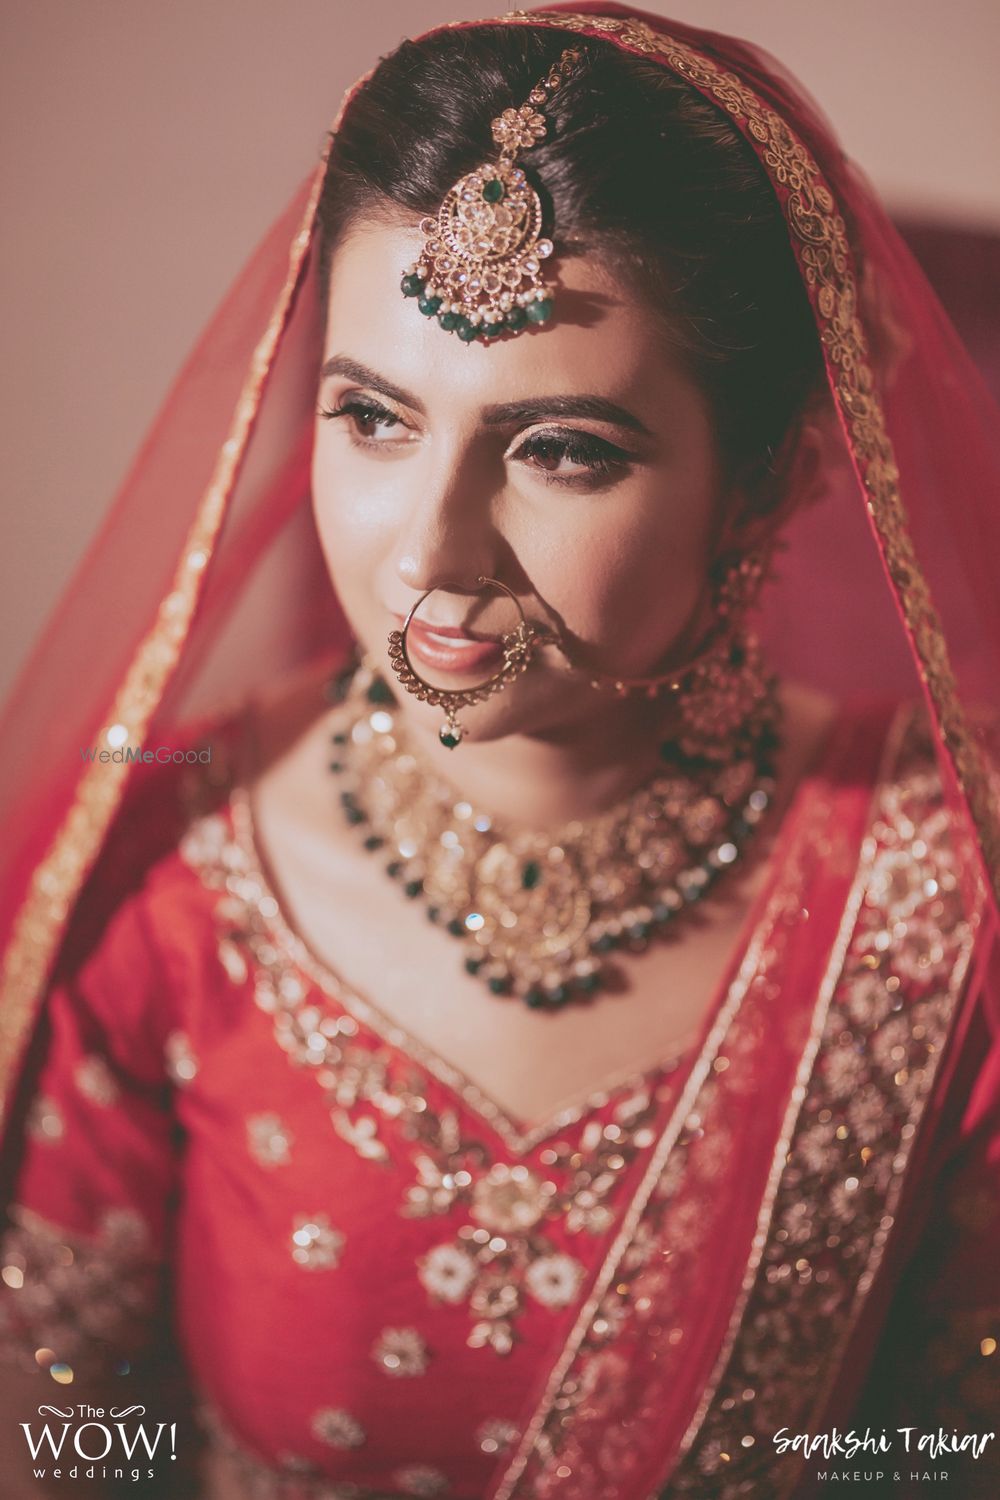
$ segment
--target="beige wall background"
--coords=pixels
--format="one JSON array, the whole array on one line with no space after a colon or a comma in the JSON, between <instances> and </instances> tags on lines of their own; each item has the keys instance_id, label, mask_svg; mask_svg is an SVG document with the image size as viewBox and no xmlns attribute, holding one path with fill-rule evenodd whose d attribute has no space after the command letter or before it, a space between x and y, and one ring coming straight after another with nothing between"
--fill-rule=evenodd
<instances>
[{"instance_id":1,"label":"beige wall background","mask_svg":"<svg viewBox=\"0 0 1000 1500\"><path fill-rule=\"evenodd\" d=\"M4 339L0 417L4 457L0 591L0 695L6 687L86 545L185 352L247 252L314 162L343 88L402 38L445 20L490 16L503 6L471 0L109 0L5 0L0 10L0 314ZM995 168L1000 136L1000 7L995 0L646 0L646 8L747 37L772 50L805 82L838 125L844 145L872 176L891 207L1000 230L1000 177Z\"/></svg>"}]
</instances>

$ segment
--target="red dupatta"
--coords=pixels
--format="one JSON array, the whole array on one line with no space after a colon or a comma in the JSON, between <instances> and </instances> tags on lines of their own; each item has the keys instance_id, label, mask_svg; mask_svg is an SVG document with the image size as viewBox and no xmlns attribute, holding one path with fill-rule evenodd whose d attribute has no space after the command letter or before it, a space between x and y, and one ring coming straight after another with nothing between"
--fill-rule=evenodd
<instances>
[{"instance_id":1,"label":"red dupatta","mask_svg":"<svg viewBox=\"0 0 1000 1500\"><path fill-rule=\"evenodd\" d=\"M3 988L0 1004L0 1084L8 1101L70 923L101 856L154 771L122 760L80 761L80 746L182 745L192 721L346 633L324 586L304 504L318 334L314 241L321 167L295 198L240 277L182 374L100 535L28 665L8 706L0 748L7 836L2 858ZM992 942L1000 879L1000 821L977 711L1000 682L1000 600L993 582L1000 550L1000 424L977 375L929 288L859 172L845 157L813 104L771 59L747 44L619 6L584 3L498 17L503 24L543 26L599 38L673 71L726 113L756 151L781 205L823 348L844 461L819 508L792 521L781 573L765 605L776 666L846 693L917 683L926 703L954 835L965 910L989 913L978 932L977 962ZM772 1084L790 1112L775 1126L778 1151L755 1192L760 1219L743 1227L743 1282L728 1295L728 1331L684 1385L702 1392L697 1411L673 1408L674 1437L663 1439L668 1385L648 1371L649 1431L660 1422L659 1455L643 1470L636 1436L636 1499L663 1480L666 1448L676 1466L667 1494L697 1492L714 1418L739 1372L739 1332L766 1289L766 1225L776 1220L784 1176L779 1158L793 1149L810 1089L824 1087L823 1042L851 956L865 957L860 887L848 911L809 1025ZM539 1417L491 1500L531 1493L528 1477L545 1461L545 1407L587 1342L583 1317L540 1399ZM970 1018L952 983L940 989L938 1058L913 1106L911 1141L954 1065ZM751 1461L757 1438L725 1463L730 1477ZM546 1482L569 1495L572 1478L556 1466ZM663 1140L652 1158L665 1171L677 1143ZM867 1250L873 1281L880 1250L876 1226ZM951 955L956 976L973 961L965 951ZM862 1275L851 1282L851 1296L867 1294ZM126 885L136 873L117 869L114 880ZM667 1346L659 1371L676 1369ZM868 843L869 874L880 852Z\"/></svg>"},{"instance_id":2,"label":"red dupatta","mask_svg":"<svg viewBox=\"0 0 1000 1500\"><path fill-rule=\"evenodd\" d=\"M911 708L902 708L884 738L880 724L853 731L824 774L791 811L742 963L711 1019L699 1051L559 1357L534 1395L533 1413L516 1450L489 1490L489 1500L670 1500L683 1496L805 1496L818 1467L779 1447L781 1434L822 1434L848 1421L893 1282L879 1275L897 1240L910 1238L914 1185L922 1191L921 1125L941 1076L938 1064L971 974L981 913L965 918L947 817L926 743ZM924 972L928 924L943 934ZM890 956L884 934L904 930ZM907 854L915 834L922 843L918 859Z\"/></svg>"}]
</instances>

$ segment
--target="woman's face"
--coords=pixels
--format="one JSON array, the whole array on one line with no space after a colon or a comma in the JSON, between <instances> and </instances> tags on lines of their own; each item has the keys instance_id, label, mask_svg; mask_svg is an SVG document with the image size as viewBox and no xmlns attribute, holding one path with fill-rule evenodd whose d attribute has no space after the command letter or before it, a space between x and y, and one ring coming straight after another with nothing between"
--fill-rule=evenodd
<instances>
[{"instance_id":1,"label":"woman's face","mask_svg":"<svg viewBox=\"0 0 1000 1500\"><path fill-rule=\"evenodd\" d=\"M341 243L333 260L313 471L314 513L332 581L361 645L388 669L387 638L424 591L449 581L474 585L479 575L499 580L515 593L528 619L562 634L572 662L598 673L638 677L660 671L702 602L721 499L718 460L707 401L671 351L654 316L587 257L563 257L558 266L554 317L544 327L489 344L464 344L421 313L398 289L402 270L416 259L421 237L412 229L363 225ZM471 740L524 732L556 737L608 712L608 698L591 690L555 647L546 646L508 689L461 715ZM518 619L510 600L493 591L479 596L440 591L422 604L407 639L418 674L437 686L462 688L491 676L500 661L496 647L425 635L420 622L485 634L509 629ZM407 697L406 711L437 725L441 711Z\"/></svg>"}]
</instances>

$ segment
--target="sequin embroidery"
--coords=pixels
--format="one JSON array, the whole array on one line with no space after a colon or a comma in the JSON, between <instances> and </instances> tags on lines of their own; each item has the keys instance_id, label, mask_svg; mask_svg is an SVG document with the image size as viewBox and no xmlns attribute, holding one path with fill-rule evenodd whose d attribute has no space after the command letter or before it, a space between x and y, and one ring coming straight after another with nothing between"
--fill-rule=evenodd
<instances>
[{"instance_id":1,"label":"sequin embroidery","mask_svg":"<svg viewBox=\"0 0 1000 1500\"><path fill-rule=\"evenodd\" d=\"M298 1265L310 1271L320 1271L333 1269L339 1264L340 1254L345 1242L345 1235L333 1227L325 1213L296 1216L290 1238L290 1250L293 1261Z\"/></svg>"},{"instance_id":2,"label":"sequin embroidery","mask_svg":"<svg viewBox=\"0 0 1000 1500\"><path fill-rule=\"evenodd\" d=\"M417 1330L409 1327L403 1328L388 1327L382 1330L372 1349L372 1357L386 1374L395 1378L405 1378L423 1375L427 1368L429 1357L426 1343Z\"/></svg>"},{"instance_id":3,"label":"sequin embroidery","mask_svg":"<svg viewBox=\"0 0 1000 1500\"><path fill-rule=\"evenodd\" d=\"M291 1130L274 1111L248 1116L246 1123L248 1150L259 1164L267 1168L288 1165L291 1160L291 1150L294 1140Z\"/></svg>"},{"instance_id":4,"label":"sequin embroidery","mask_svg":"<svg viewBox=\"0 0 1000 1500\"><path fill-rule=\"evenodd\" d=\"M270 928L274 903L248 853L220 813L192 823L180 851L209 887L223 892L216 907L222 964L228 974L247 972L257 1006L271 1018L277 1042L293 1063L310 1071L321 1089L334 1131L363 1160L378 1164L398 1154L412 1164L413 1174L398 1209L402 1217L423 1219L460 1213L465 1220L451 1237L429 1248L417 1261L416 1274L431 1302L468 1305L472 1320L466 1343L502 1355L510 1353L517 1339L517 1321L529 1301L552 1312L565 1308L576 1297L585 1272L581 1261L554 1241L549 1230L559 1222L570 1235L603 1236L614 1222L617 1187L639 1153L650 1146L661 1094L649 1086L624 1089L607 1123L593 1119L539 1152L538 1168L498 1158L482 1138L469 1133L458 1110L447 1103L437 1110L428 1103L428 1079L409 1057L395 1064L384 1047L367 1045L353 1016L317 1003L309 981L278 945ZM293 1253L300 1264L317 1264L324 1253L320 1235L313 1244L296 1244ZM336 1263L340 1245L326 1241L327 1265ZM233 965L234 950L244 955L243 968ZM304 1221L296 1233L309 1233Z\"/></svg>"}]
</instances>

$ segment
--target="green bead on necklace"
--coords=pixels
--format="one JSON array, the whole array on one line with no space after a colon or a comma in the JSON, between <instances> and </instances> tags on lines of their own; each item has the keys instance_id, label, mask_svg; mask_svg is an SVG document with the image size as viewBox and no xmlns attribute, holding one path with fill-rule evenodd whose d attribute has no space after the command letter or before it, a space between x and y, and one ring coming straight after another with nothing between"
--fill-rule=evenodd
<instances>
[{"instance_id":1,"label":"green bead on necklace","mask_svg":"<svg viewBox=\"0 0 1000 1500\"><path fill-rule=\"evenodd\" d=\"M731 758L720 765L687 758L673 739L663 741L661 766L646 784L597 817L538 832L501 825L444 786L428 766L422 769L388 684L372 668L358 667L351 682L336 682L331 770L340 780L342 816L356 829L364 848L386 859L385 870L411 902L423 901L428 919L464 945L464 968L497 996L515 996L532 1009L557 1010L572 1001L586 1002L621 974L618 954L636 955L673 930L739 860L771 802L774 789L773 753L779 744L780 707L772 683L766 711L732 738ZM448 717L439 732L440 742L451 750L462 740L462 725Z\"/></svg>"}]
</instances>

